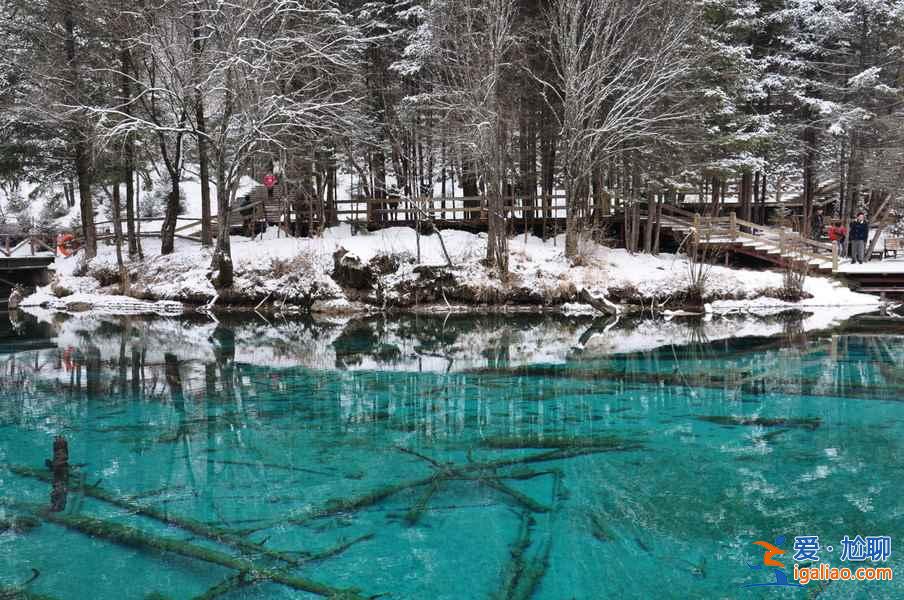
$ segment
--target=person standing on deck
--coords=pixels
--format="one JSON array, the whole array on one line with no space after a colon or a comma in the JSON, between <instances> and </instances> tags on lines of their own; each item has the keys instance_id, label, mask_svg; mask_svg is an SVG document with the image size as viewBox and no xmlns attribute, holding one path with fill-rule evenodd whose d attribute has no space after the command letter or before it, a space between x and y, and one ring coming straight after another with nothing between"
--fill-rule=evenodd
<instances>
[{"instance_id":1,"label":"person standing on deck","mask_svg":"<svg viewBox=\"0 0 904 600\"><path fill-rule=\"evenodd\" d=\"M843 258L845 254L845 240L847 236L847 230L840 221L835 220L828 230L828 235L829 239L837 248L837 253L839 258Z\"/></svg>"},{"instance_id":2,"label":"person standing on deck","mask_svg":"<svg viewBox=\"0 0 904 600\"><path fill-rule=\"evenodd\" d=\"M851 224L850 231L850 237L852 245L852 263L856 263L863 264L865 256L866 246L869 234L869 225L865 220L865 216L863 212L859 212L855 221Z\"/></svg>"},{"instance_id":3,"label":"person standing on deck","mask_svg":"<svg viewBox=\"0 0 904 600\"><path fill-rule=\"evenodd\" d=\"M274 187L278 181L276 175L269 173L263 179L263 183L267 190L268 200L272 200Z\"/></svg>"}]
</instances>

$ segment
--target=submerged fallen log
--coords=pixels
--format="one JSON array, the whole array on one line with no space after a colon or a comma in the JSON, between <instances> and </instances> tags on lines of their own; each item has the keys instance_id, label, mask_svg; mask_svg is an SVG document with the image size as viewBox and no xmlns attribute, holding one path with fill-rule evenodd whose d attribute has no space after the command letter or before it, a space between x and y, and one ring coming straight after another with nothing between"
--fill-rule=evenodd
<instances>
[{"instance_id":1,"label":"submerged fallen log","mask_svg":"<svg viewBox=\"0 0 904 600\"><path fill-rule=\"evenodd\" d=\"M728 426L757 426L766 428L775 427L798 428L810 430L815 430L821 426L822 421L819 417L803 418L773 418L755 417L725 416L715 415L713 416L696 416L697 420Z\"/></svg>"},{"instance_id":2,"label":"submerged fallen log","mask_svg":"<svg viewBox=\"0 0 904 600\"><path fill-rule=\"evenodd\" d=\"M242 571L225 579L192 600L212 600L233 591L268 580L259 573L254 573ZM372 539L375 534L366 534L347 542L343 542L333 547L309 556L301 562L307 564L331 558L340 554L349 548L358 543Z\"/></svg>"},{"instance_id":3,"label":"submerged fallen log","mask_svg":"<svg viewBox=\"0 0 904 600\"><path fill-rule=\"evenodd\" d=\"M31 592L24 588L0 586L0 600L58 600L54 597Z\"/></svg>"},{"instance_id":4,"label":"submerged fallen log","mask_svg":"<svg viewBox=\"0 0 904 600\"><path fill-rule=\"evenodd\" d=\"M430 500L439 489L441 480L437 479L430 485L426 491L411 508L405 516L405 521L410 525L416 525L420 520L426 510Z\"/></svg>"},{"instance_id":5,"label":"submerged fallen log","mask_svg":"<svg viewBox=\"0 0 904 600\"><path fill-rule=\"evenodd\" d=\"M538 438L514 436L516 437L490 437L480 440L480 446L485 448L500 449L593 449L619 451L624 450L634 450L642 447L639 443L612 436L588 437L548 437Z\"/></svg>"},{"instance_id":6,"label":"submerged fallen log","mask_svg":"<svg viewBox=\"0 0 904 600\"><path fill-rule=\"evenodd\" d=\"M30 578L23 582L14 586L0 586L0 600L57 600L49 596L33 593L26 588L40 576L40 572L36 569L32 568L32 574Z\"/></svg>"},{"instance_id":7,"label":"submerged fallen log","mask_svg":"<svg viewBox=\"0 0 904 600\"><path fill-rule=\"evenodd\" d=\"M19 534L28 532L36 528L40 525L40 521L34 517L24 516L14 516L10 518L0 518L0 533L4 533L8 531ZM0 600L2 600L2 596L0 596Z\"/></svg>"},{"instance_id":8,"label":"submerged fallen log","mask_svg":"<svg viewBox=\"0 0 904 600\"><path fill-rule=\"evenodd\" d=\"M525 511L522 515L518 536L510 549L510 561L503 572L501 588L495 593L490 596L491 600L530 600L533 596L548 567L548 560L550 548L548 543L532 557L526 556L532 543L532 532L535 523L529 513Z\"/></svg>"},{"instance_id":9,"label":"submerged fallen log","mask_svg":"<svg viewBox=\"0 0 904 600\"><path fill-rule=\"evenodd\" d=\"M345 513L351 513L376 504L403 491L434 484L437 480L442 481L461 479L472 479L483 481L489 478L486 474L491 474L496 470L518 465L563 460L580 456L613 451L613 448L604 445L593 447L558 448L532 455L506 458L483 462L474 462L458 466L451 464L445 465L437 472L427 477L384 486L360 496L346 499L340 498L328 500L323 508L314 510L303 516L283 519L278 524L304 525L316 519L326 518ZM247 534L267 529L269 525L241 532ZM497 479L505 479L506 475L493 475ZM643 447L637 445L624 450ZM470 474L482 474L474 478Z\"/></svg>"},{"instance_id":10,"label":"submerged fallen log","mask_svg":"<svg viewBox=\"0 0 904 600\"><path fill-rule=\"evenodd\" d=\"M508 485L498 480L487 478L484 482L486 485L511 497L519 504L531 512L543 513L551 511L549 507L539 503L527 495L522 493Z\"/></svg>"},{"instance_id":11,"label":"submerged fallen log","mask_svg":"<svg viewBox=\"0 0 904 600\"><path fill-rule=\"evenodd\" d=\"M357 590L337 588L304 578L290 575L285 572L259 567L253 562L240 558L234 557L213 549L200 547L184 541L154 535L126 525L113 523L90 517L55 513L44 508L17 502L2 502L2 504L20 512L25 512L46 521L89 536L97 539L158 554L171 553L217 565L243 573L254 573L259 579L271 581L296 590L330 598L339 597L350 600L364 600L365 596L360 595Z\"/></svg>"},{"instance_id":12,"label":"submerged fallen log","mask_svg":"<svg viewBox=\"0 0 904 600\"><path fill-rule=\"evenodd\" d=\"M199 536L234 548L248 554L263 555L294 565L299 563L299 559L284 552L275 551L241 537L236 533L191 519L170 515L153 507L140 504L117 496L96 486L85 486L83 492L90 497L127 510L131 513L141 515ZM7 465L8 469L14 474L47 482L53 482L53 475L45 470L16 465Z\"/></svg>"}]
</instances>

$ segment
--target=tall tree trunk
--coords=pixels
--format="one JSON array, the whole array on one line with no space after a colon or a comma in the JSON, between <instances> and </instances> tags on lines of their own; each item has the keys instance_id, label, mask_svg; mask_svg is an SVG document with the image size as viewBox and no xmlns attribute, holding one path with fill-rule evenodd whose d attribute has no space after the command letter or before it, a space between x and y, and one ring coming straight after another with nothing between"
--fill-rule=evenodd
<instances>
[{"instance_id":1,"label":"tall tree trunk","mask_svg":"<svg viewBox=\"0 0 904 600\"><path fill-rule=\"evenodd\" d=\"M167 255L173 253L174 249L175 231L180 201L180 179L178 171L170 173L170 182L171 188L167 200L164 218L160 231L161 239L161 255Z\"/></svg>"},{"instance_id":2,"label":"tall tree trunk","mask_svg":"<svg viewBox=\"0 0 904 600\"><path fill-rule=\"evenodd\" d=\"M217 155L216 168L217 202L218 208L218 230L216 244L212 258L210 279L215 288L219 290L232 287L234 278L234 269L231 255L230 238L230 201L224 161L224 157Z\"/></svg>"},{"instance_id":3,"label":"tall tree trunk","mask_svg":"<svg viewBox=\"0 0 904 600\"><path fill-rule=\"evenodd\" d=\"M385 210L387 206L385 201L387 197L386 170L386 153L382 150L372 153L373 193L374 199L378 201L368 205L368 221L382 222L388 220L388 215L384 212L372 213L375 209L379 211Z\"/></svg>"},{"instance_id":4,"label":"tall tree trunk","mask_svg":"<svg viewBox=\"0 0 904 600\"><path fill-rule=\"evenodd\" d=\"M657 218L657 207L656 194L648 191L647 204L647 218L644 236L644 252L648 254L653 254L653 234Z\"/></svg>"},{"instance_id":5,"label":"tall tree trunk","mask_svg":"<svg viewBox=\"0 0 904 600\"><path fill-rule=\"evenodd\" d=\"M862 181L863 159L863 152L860 146L859 134L855 131L851 135L849 151L847 186L847 197L845 214L841 215L846 224L858 212L861 200L860 199Z\"/></svg>"},{"instance_id":6,"label":"tall tree trunk","mask_svg":"<svg viewBox=\"0 0 904 600\"><path fill-rule=\"evenodd\" d=\"M753 222L757 222L759 209L758 204L759 193L760 185L761 173L758 169L754 175L751 193L752 198L751 199L752 206L750 208L750 212L749 217L744 217Z\"/></svg>"},{"instance_id":7,"label":"tall tree trunk","mask_svg":"<svg viewBox=\"0 0 904 600\"><path fill-rule=\"evenodd\" d=\"M131 133L126 135L124 142L123 155L123 177L126 189L126 197L125 201L128 256L135 257L139 252L136 239L135 220L135 190L134 181L135 159L134 137ZM130 76L132 64L131 51L125 46L120 52L120 60L122 73L121 84L124 105L123 112L127 115L131 115L131 103L132 97Z\"/></svg>"},{"instance_id":8,"label":"tall tree trunk","mask_svg":"<svg viewBox=\"0 0 904 600\"><path fill-rule=\"evenodd\" d=\"M78 140L75 145L75 152L76 172L79 191L80 207L85 248L86 258L91 259L97 255L97 243L93 201L91 192L92 178L91 160L86 141Z\"/></svg>"},{"instance_id":9,"label":"tall tree trunk","mask_svg":"<svg viewBox=\"0 0 904 600\"><path fill-rule=\"evenodd\" d=\"M565 248L565 256L569 258L575 258L578 253L577 209L577 200L579 184L575 175L569 173L565 175L566 181L565 189L566 199L566 225Z\"/></svg>"},{"instance_id":10,"label":"tall tree trunk","mask_svg":"<svg viewBox=\"0 0 904 600\"><path fill-rule=\"evenodd\" d=\"M766 207L766 199L768 191L768 179L765 172L763 172L761 180L760 205L759 224L766 225L767 218Z\"/></svg>"},{"instance_id":11,"label":"tall tree trunk","mask_svg":"<svg viewBox=\"0 0 904 600\"><path fill-rule=\"evenodd\" d=\"M803 162L803 217L800 230L802 236L808 237L810 233L810 222L815 198L816 184L816 137L817 133L816 128L808 124L805 128L803 134L804 155Z\"/></svg>"},{"instance_id":12,"label":"tall tree trunk","mask_svg":"<svg viewBox=\"0 0 904 600\"><path fill-rule=\"evenodd\" d=\"M197 142L199 165L199 173L201 193L201 245L208 248L212 242L211 220L212 222L209 163L208 148L204 100L200 91L196 91L195 106L197 126Z\"/></svg>"},{"instance_id":13,"label":"tall tree trunk","mask_svg":"<svg viewBox=\"0 0 904 600\"><path fill-rule=\"evenodd\" d=\"M531 152L532 148L531 138L535 137L533 125L531 118L531 103L529 98L526 94L521 97L521 105L519 131L519 174L518 195L520 196L523 215L525 222L534 218L533 211L527 211L528 207L532 208L534 204L534 196L536 192L536 188L531 189L536 158Z\"/></svg>"},{"instance_id":14,"label":"tall tree trunk","mask_svg":"<svg viewBox=\"0 0 904 600\"><path fill-rule=\"evenodd\" d=\"M123 242L121 215L121 203L120 186L121 182L118 176L114 181L112 193L112 215L117 263L120 277L120 293L125 295L129 293L129 280L128 271L124 264L122 248Z\"/></svg>"},{"instance_id":15,"label":"tall tree trunk","mask_svg":"<svg viewBox=\"0 0 904 600\"><path fill-rule=\"evenodd\" d=\"M477 172L477 168L472 159L463 154L461 165L461 172L460 179L464 198L463 203L463 207L470 210L464 213L464 219L479 221L480 217L480 205Z\"/></svg>"},{"instance_id":16,"label":"tall tree trunk","mask_svg":"<svg viewBox=\"0 0 904 600\"><path fill-rule=\"evenodd\" d=\"M97 244L93 202L91 193L92 175L91 153L80 115L73 117L79 120L72 127L75 168L79 192L80 207L86 259L91 259L97 255ZM71 78L72 94L76 103L81 102L81 78L76 47L76 24L72 6L67 5L64 17L65 35L65 47L66 59Z\"/></svg>"},{"instance_id":17,"label":"tall tree trunk","mask_svg":"<svg viewBox=\"0 0 904 600\"><path fill-rule=\"evenodd\" d=\"M658 255L660 250L660 245L663 203L669 201L674 192L670 191L667 196L662 196L656 206L656 222L653 237L653 245L652 252L654 255Z\"/></svg>"},{"instance_id":18,"label":"tall tree trunk","mask_svg":"<svg viewBox=\"0 0 904 600\"><path fill-rule=\"evenodd\" d=\"M327 160L326 175L326 204L328 212L327 223L330 227L339 225L336 191L337 185L337 161L335 155L331 152L328 156Z\"/></svg>"},{"instance_id":19,"label":"tall tree trunk","mask_svg":"<svg viewBox=\"0 0 904 600\"><path fill-rule=\"evenodd\" d=\"M739 190L740 198L740 218L747 221L751 220L751 209L753 190L753 175L748 171L743 171Z\"/></svg>"},{"instance_id":20,"label":"tall tree trunk","mask_svg":"<svg viewBox=\"0 0 904 600\"><path fill-rule=\"evenodd\" d=\"M212 243L211 221L212 217L211 212L210 179L206 117L204 99L200 87L196 85L195 92L195 111L197 143L199 166L199 174L201 190L201 245L208 248ZM202 52L201 19L200 12L196 10L193 14L192 49L194 60L199 63Z\"/></svg>"},{"instance_id":21,"label":"tall tree trunk","mask_svg":"<svg viewBox=\"0 0 904 600\"><path fill-rule=\"evenodd\" d=\"M306 230L308 235L313 235L314 209L314 202L316 194L313 181L313 166L311 156L311 149L307 148L299 162L300 180L300 185L295 197L295 221L294 236L299 237L304 235Z\"/></svg>"},{"instance_id":22,"label":"tall tree trunk","mask_svg":"<svg viewBox=\"0 0 904 600\"><path fill-rule=\"evenodd\" d=\"M541 149L541 179L544 207L544 218L548 219L552 218L552 212L549 208L552 202L552 196L554 192L554 184L556 157L556 140L557 134L552 125L553 120L553 116L549 108L545 106L544 111L546 114L544 121L545 125L542 130Z\"/></svg>"}]
</instances>

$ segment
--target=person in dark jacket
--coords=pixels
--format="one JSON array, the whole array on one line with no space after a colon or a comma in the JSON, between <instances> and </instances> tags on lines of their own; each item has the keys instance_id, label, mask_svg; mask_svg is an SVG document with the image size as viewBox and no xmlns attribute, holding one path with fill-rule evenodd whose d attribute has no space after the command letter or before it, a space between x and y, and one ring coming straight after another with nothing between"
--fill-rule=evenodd
<instances>
[{"instance_id":1,"label":"person in dark jacket","mask_svg":"<svg viewBox=\"0 0 904 600\"><path fill-rule=\"evenodd\" d=\"M851 223L849 235L851 241L852 249L851 257L853 262L863 264L865 256L867 242L869 234L869 224L866 222L864 212L859 212L855 221Z\"/></svg>"}]
</instances>

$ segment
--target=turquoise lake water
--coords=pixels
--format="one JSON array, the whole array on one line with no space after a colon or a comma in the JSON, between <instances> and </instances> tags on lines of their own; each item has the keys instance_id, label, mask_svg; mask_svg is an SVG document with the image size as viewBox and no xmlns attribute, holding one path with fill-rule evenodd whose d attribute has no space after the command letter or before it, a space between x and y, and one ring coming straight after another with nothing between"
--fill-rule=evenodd
<instances>
[{"instance_id":1,"label":"turquoise lake water","mask_svg":"<svg viewBox=\"0 0 904 600\"><path fill-rule=\"evenodd\" d=\"M810 584L804 588L742 588L745 584L775 581L773 573L760 568L764 551L752 542L785 537L781 559L790 578L794 536L820 536L822 561L838 567L843 536L892 536L888 565L904 576L899 544L904 542L904 329L891 320L855 320L833 331L806 333L795 319L762 324L763 336L719 339L733 324L615 324L565 317L403 317L352 322L106 318L50 318L40 323L21 315L0 342L0 598L130 599L375 597L391 599L804 598L904 598L904 582ZM69 477L47 467L58 434L68 441Z\"/></svg>"}]
</instances>

